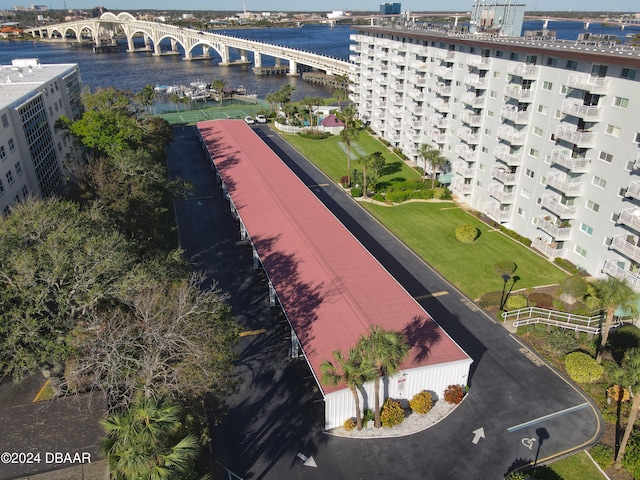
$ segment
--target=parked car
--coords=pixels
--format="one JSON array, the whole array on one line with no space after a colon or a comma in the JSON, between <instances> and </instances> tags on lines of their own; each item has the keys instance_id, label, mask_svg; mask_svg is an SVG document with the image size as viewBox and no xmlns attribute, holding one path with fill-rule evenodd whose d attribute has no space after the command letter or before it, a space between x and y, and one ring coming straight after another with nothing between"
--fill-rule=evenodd
<instances>
[{"instance_id":1,"label":"parked car","mask_svg":"<svg viewBox=\"0 0 640 480\"><path fill-rule=\"evenodd\" d=\"M246 116L244 119L244 121L248 124L255 124L255 122L254 118L250 116Z\"/></svg>"},{"instance_id":2,"label":"parked car","mask_svg":"<svg viewBox=\"0 0 640 480\"><path fill-rule=\"evenodd\" d=\"M257 123L262 124L263 124L267 123L267 118L263 115L256 115L255 120Z\"/></svg>"}]
</instances>

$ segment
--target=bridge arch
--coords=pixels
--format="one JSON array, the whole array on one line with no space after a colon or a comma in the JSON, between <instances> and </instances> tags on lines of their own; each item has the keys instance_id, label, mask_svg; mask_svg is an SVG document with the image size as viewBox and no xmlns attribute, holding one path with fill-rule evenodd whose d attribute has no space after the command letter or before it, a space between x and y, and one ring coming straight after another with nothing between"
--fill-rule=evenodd
<instances>
[{"instance_id":1,"label":"bridge arch","mask_svg":"<svg viewBox=\"0 0 640 480\"><path fill-rule=\"evenodd\" d=\"M100 16L100 20L112 20L117 21L118 19L118 17L114 14L111 12L105 12Z\"/></svg>"}]
</instances>

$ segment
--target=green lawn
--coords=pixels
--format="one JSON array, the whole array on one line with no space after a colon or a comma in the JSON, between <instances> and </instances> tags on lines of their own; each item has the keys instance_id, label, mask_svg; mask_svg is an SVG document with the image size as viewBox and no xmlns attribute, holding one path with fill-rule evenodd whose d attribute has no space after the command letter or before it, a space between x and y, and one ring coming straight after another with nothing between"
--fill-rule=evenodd
<instances>
[{"instance_id":1,"label":"green lawn","mask_svg":"<svg viewBox=\"0 0 640 480\"><path fill-rule=\"evenodd\" d=\"M597 480L605 478L586 454L584 451L580 453L558 461L548 466L537 469L535 477L540 480Z\"/></svg>"},{"instance_id":2,"label":"green lawn","mask_svg":"<svg viewBox=\"0 0 640 480\"><path fill-rule=\"evenodd\" d=\"M419 255L466 294L475 300L488 291L501 291L504 281L494 272L493 265L500 260L510 260L515 262L518 268L514 274L519 277L514 289L518 289L558 283L567 276L564 272L526 248L487 226L451 202L412 202L394 206L384 206L363 201L362 205ZM455 228L462 223L472 223L482 232L475 244L463 244L455 239Z\"/></svg>"},{"instance_id":3,"label":"green lawn","mask_svg":"<svg viewBox=\"0 0 640 480\"><path fill-rule=\"evenodd\" d=\"M347 164L348 150L346 146L340 139L338 134L323 140L309 140L292 134L282 136L335 182L339 183L341 178L348 174ZM364 131L360 131L359 139L351 145L351 172L354 168L362 170L357 159L380 150L385 158L386 164L385 170L378 181L401 181L420 178L419 173L405 164L401 159L391 152L381 142Z\"/></svg>"}]
</instances>

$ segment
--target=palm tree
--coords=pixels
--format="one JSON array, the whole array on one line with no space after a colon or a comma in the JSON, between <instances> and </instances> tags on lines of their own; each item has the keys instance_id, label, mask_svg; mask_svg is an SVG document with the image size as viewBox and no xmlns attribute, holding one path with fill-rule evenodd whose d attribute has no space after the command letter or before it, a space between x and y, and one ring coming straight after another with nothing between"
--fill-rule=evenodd
<instances>
[{"instance_id":1,"label":"palm tree","mask_svg":"<svg viewBox=\"0 0 640 480\"><path fill-rule=\"evenodd\" d=\"M351 169L350 165L351 159L351 145L359 138L359 133L354 127L350 127L346 126L340 131L340 135L341 141L345 143L347 147L347 155L348 159L347 166L347 177L349 180L349 185L351 185Z\"/></svg>"},{"instance_id":2,"label":"palm tree","mask_svg":"<svg viewBox=\"0 0 640 480\"><path fill-rule=\"evenodd\" d=\"M109 463L110 472L113 477L124 480L146 478L162 480L174 477L188 470L199 454L199 446L197 438L190 434L176 441L181 425L181 412L178 406L163 399L148 398L143 396L133 403L128 410L111 414L101 423L107 435L102 440L101 448Z\"/></svg>"},{"instance_id":3,"label":"palm tree","mask_svg":"<svg viewBox=\"0 0 640 480\"><path fill-rule=\"evenodd\" d=\"M346 384L353 396L356 410L356 425L358 430L362 430L362 419L358 394L357 389L375 377L376 372L374 366L363 359L356 349L350 349L349 356L346 360L340 350L333 352L335 364L326 359L321 365L322 380L332 385Z\"/></svg>"},{"instance_id":4,"label":"palm tree","mask_svg":"<svg viewBox=\"0 0 640 480\"><path fill-rule=\"evenodd\" d=\"M640 349L635 348L627 351L625 353L622 365L623 366L622 375L626 384L636 389L624 434L622 439L615 459L616 467L620 468L623 457L625 452L626 446L632 432L640 406L640 395L637 391L640 386ZM621 395L623 390L620 389Z\"/></svg>"},{"instance_id":5,"label":"palm tree","mask_svg":"<svg viewBox=\"0 0 640 480\"><path fill-rule=\"evenodd\" d=\"M433 151L433 147L429 144L425 143L421 143L418 148L418 157L423 160L423 183L426 180L427 168L426 169L428 159L431 151Z\"/></svg>"},{"instance_id":6,"label":"palm tree","mask_svg":"<svg viewBox=\"0 0 640 480\"><path fill-rule=\"evenodd\" d=\"M427 161L431 166L431 173L432 183L431 188L435 189L436 169L445 165L447 161L445 157L441 154L439 149L435 148L430 145L426 144L421 144L418 151L418 156L424 160L425 172L423 179L423 182L426 177L426 167Z\"/></svg>"},{"instance_id":7,"label":"palm tree","mask_svg":"<svg viewBox=\"0 0 640 480\"><path fill-rule=\"evenodd\" d=\"M218 92L218 96L219 104L218 108L220 108L224 99L224 93L225 81L221 79L217 79L212 82L212 88L216 90Z\"/></svg>"},{"instance_id":8,"label":"palm tree","mask_svg":"<svg viewBox=\"0 0 640 480\"><path fill-rule=\"evenodd\" d=\"M371 168L375 168L375 166L380 164L380 163L384 164L384 158L381 152L378 151L360 158L359 161L363 168L363 196L367 199L367 169Z\"/></svg>"},{"instance_id":9,"label":"palm tree","mask_svg":"<svg viewBox=\"0 0 640 480\"><path fill-rule=\"evenodd\" d=\"M155 89L153 85L147 83L142 89L139 95L140 102L145 109L149 112L154 103L155 93Z\"/></svg>"},{"instance_id":10,"label":"palm tree","mask_svg":"<svg viewBox=\"0 0 640 480\"><path fill-rule=\"evenodd\" d=\"M178 106L181 101L181 97L176 93L173 93L169 94L169 96L170 101L176 106L176 112L179 112L179 106Z\"/></svg>"},{"instance_id":11,"label":"palm tree","mask_svg":"<svg viewBox=\"0 0 640 480\"><path fill-rule=\"evenodd\" d=\"M630 288L625 281L614 277L610 277L605 280L598 280L593 283L598 304L606 313L605 323L601 330L601 338L596 360L601 364L604 351L613 321L614 314L617 308L621 308L635 315L638 311L638 303L640 300L640 295Z\"/></svg>"},{"instance_id":12,"label":"palm tree","mask_svg":"<svg viewBox=\"0 0 640 480\"><path fill-rule=\"evenodd\" d=\"M374 423L376 428L381 427L380 410L380 381L382 377L390 377L399 371L401 363L408 353L409 349L405 336L400 332L385 330L376 326L372 326L368 336L361 336L357 347L362 353L366 360L375 366L376 375L374 381Z\"/></svg>"}]
</instances>

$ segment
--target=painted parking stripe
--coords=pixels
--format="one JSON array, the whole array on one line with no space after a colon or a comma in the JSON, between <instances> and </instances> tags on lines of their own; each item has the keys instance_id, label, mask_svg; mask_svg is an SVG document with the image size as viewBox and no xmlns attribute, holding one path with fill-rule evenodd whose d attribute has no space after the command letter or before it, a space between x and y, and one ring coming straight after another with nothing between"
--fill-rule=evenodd
<instances>
[{"instance_id":1,"label":"painted parking stripe","mask_svg":"<svg viewBox=\"0 0 640 480\"><path fill-rule=\"evenodd\" d=\"M415 300L422 300L441 296L449 294L449 292L447 291L439 291L441 292L436 292L432 294L428 294L415 297L414 296Z\"/></svg>"},{"instance_id":2,"label":"painted parking stripe","mask_svg":"<svg viewBox=\"0 0 640 480\"><path fill-rule=\"evenodd\" d=\"M259 330L248 331L244 331L239 333L239 337L243 337L261 334L266 332L266 329L257 329Z\"/></svg>"},{"instance_id":3,"label":"painted parking stripe","mask_svg":"<svg viewBox=\"0 0 640 480\"><path fill-rule=\"evenodd\" d=\"M512 432L523 429L536 424L541 423L546 420L561 416L588 407L590 403L585 403L556 412L547 415L507 428L507 431L511 433Z\"/></svg>"}]
</instances>

